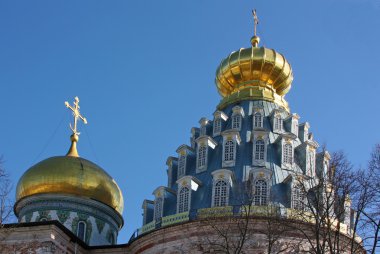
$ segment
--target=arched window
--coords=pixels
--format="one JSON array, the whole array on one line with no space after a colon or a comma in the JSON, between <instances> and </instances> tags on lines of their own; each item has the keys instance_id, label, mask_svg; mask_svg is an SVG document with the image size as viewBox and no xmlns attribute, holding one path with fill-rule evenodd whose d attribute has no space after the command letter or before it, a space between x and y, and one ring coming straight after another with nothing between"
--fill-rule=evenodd
<instances>
[{"instance_id":1,"label":"arched window","mask_svg":"<svg viewBox=\"0 0 380 254\"><path fill-rule=\"evenodd\" d=\"M259 205L257 206L263 205L267 205L267 199L268 195L267 190L268 192L267 183L265 180L260 179L255 181L254 192L254 205Z\"/></svg>"},{"instance_id":2,"label":"arched window","mask_svg":"<svg viewBox=\"0 0 380 254\"><path fill-rule=\"evenodd\" d=\"M178 161L178 179L186 174L186 156L185 154L181 154Z\"/></svg>"},{"instance_id":3,"label":"arched window","mask_svg":"<svg viewBox=\"0 0 380 254\"><path fill-rule=\"evenodd\" d=\"M255 142L255 160L264 160L265 148L265 144L263 140L260 139Z\"/></svg>"},{"instance_id":4,"label":"arched window","mask_svg":"<svg viewBox=\"0 0 380 254\"><path fill-rule=\"evenodd\" d=\"M283 123L280 115L278 115L274 117L274 130L281 131L283 127L283 125L282 127Z\"/></svg>"},{"instance_id":5,"label":"arched window","mask_svg":"<svg viewBox=\"0 0 380 254\"><path fill-rule=\"evenodd\" d=\"M292 164L293 162L293 152L292 145L290 143L286 143L285 145L284 143L283 150L283 163Z\"/></svg>"},{"instance_id":6,"label":"arched window","mask_svg":"<svg viewBox=\"0 0 380 254\"><path fill-rule=\"evenodd\" d=\"M42 217L38 220L41 221L47 221L47 218L46 217Z\"/></svg>"},{"instance_id":7,"label":"arched window","mask_svg":"<svg viewBox=\"0 0 380 254\"><path fill-rule=\"evenodd\" d=\"M86 227L86 223L83 221L79 221L78 223L77 230L77 234L78 238L82 240L83 241L85 241Z\"/></svg>"},{"instance_id":8,"label":"arched window","mask_svg":"<svg viewBox=\"0 0 380 254\"><path fill-rule=\"evenodd\" d=\"M198 157L197 166L198 168L202 167L206 165L206 149L207 149L206 145L200 145L198 149Z\"/></svg>"},{"instance_id":9,"label":"arched window","mask_svg":"<svg viewBox=\"0 0 380 254\"><path fill-rule=\"evenodd\" d=\"M295 209L300 210L304 210L305 206L305 196L301 189L298 185L294 185L292 189L292 208Z\"/></svg>"},{"instance_id":10,"label":"arched window","mask_svg":"<svg viewBox=\"0 0 380 254\"><path fill-rule=\"evenodd\" d=\"M241 116L240 114L236 114L232 116L232 128L235 129L240 129L241 123Z\"/></svg>"},{"instance_id":11,"label":"arched window","mask_svg":"<svg viewBox=\"0 0 380 254\"><path fill-rule=\"evenodd\" d=\"M254 127L262 127L263 125L262 118L262 114L258 112L257 111L254 115Z\"/></svg>"},{"instance_id":12,"label":"arched window","mask_svg":"<svg viewBox=\"0 0 380 254\"><path fill-rule=\"evenodd\" d=\"M224 206L228 205L228 185L227 181L223 180L218 180L214 185L214 193L213 206L217 206L216 207L220 206Z\"/></svg>"},{"instance_id":13,"label":"arched window","mask_svg":"<svg viewBox=\"0 0 380 254\"><path fill-rule=\"evenodd\" d=\"M178 213L186 212L189 211L190 203L189 204L190 198L190 189L187 187L182 187L179 192L178 199Z\"/></svg>"},{"instance_id":14,"label":"arched window","mask_svg":"<svg viewBox=\"0 0 380 254\"><path fill-rule=\"evenodd\" d=\"M157 220L161 218L162 217L163 203L163 198L159 197L155 199L154 206L154 219Z\"/></svg>"},{"instance_id":15,"label":"arched window","mask_svg":"<svg viewBox=\"0 0 380 254\"><path fill-rule=\"evenodd\" d=\"M214 121L214 131L213 129L214 135L221 133L219 132L221 132L221 128L222 120L221 118L216 118Z\"/></svg>"},{"instance_id":16,"label":"arched window","mask_svg":"<svg viewBox=\"0 0 380 254\"><path fill-rule=\"evenodd\" d=\"M235 142L232 140L227 140L224 145L224 161L232 161L234 160L235 148Z\"/></svg>"}]
</instances>

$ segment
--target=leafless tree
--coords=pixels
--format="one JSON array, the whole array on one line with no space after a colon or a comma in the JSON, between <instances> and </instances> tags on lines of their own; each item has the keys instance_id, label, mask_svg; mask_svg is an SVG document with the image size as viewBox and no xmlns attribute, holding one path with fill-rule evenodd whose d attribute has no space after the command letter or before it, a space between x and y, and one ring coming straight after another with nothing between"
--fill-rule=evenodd
<instances>
[{"instance_id":1,"label":"leafless tree","mask_svg":"<svg viewBox=\"0 0 380 254\"><path fill-rule=\"evenodd\" d=\"M287 220L283 217L283 213L279 207L272 204L263 206L256 206L252 205L254 196L250 183L235 187L235 206L215 207L211 209L204 209L204 212L200 211L198 217L201 221L204 236L198 243L198 250L204 253L232 253L236 254L250 253L260 251L270 254L293 253L301 244L302 240L298 237L291 241L283 241L283 238L290 232L291 228L287 226Z\"/></svg>"},{"instance_id":2,"label":"leafless tree","mask_svg":"<svg viewBox=\"0 0 380 254\"><path fill-rule=\"evenodd\" d=\"M9 222L13 216L13 212L12 207L13 207L13 203L10 198L10 194L12 187L11 181L10 178L3 165L3 159L4 158L0 157L0 227L4 224Z\"/></svg>"},{"instance_id":3,"label":"leafless tree","mask_svg":"<svg viewBox=\"0 0 380 254\"><path fill-rule=\"evenodd\" d=\"M316 170L316 177L310 177L303 174L295 175L296 187L300 193L300 204L298 208L290 211L290 217L301 222L294 229L300 232L307 241L310 249L309 253L321 254L328 253L364 253L364 250L358 241L356 230L351 228L352 222L352 196L356 195L358 188L358 173L342 152L337 152L332 154L329 167L325 169L321 168Z\"/></svg>"},{"instance_id":4,"label":"leafless tree","mask_svg":"<svg viewBox=\"0 0 380 254\"><path fill-rule=\"evenodd\" d=\"M352 194L353 206L355 213L352 219L354 225L352 230L354 234L358 233L363 240L364 246L368 253L374 254L379 248L380 220L380 144L375 146L375 147L371 155L368 167L357 172L356 177L356 191ZM351 249L355 248L352 240L351 245Z\"/></svg>"}]
</instances>

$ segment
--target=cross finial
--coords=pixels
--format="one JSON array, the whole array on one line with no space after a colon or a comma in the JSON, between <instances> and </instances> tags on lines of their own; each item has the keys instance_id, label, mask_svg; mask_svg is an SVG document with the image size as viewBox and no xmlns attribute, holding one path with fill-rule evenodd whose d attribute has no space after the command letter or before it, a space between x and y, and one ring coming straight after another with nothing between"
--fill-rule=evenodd
<instances>
[{"instance_id":1,"label":"cross finial","mask_svg":"<svg viewBox=\"0 0 380 254\"><path fill-rule=\"evenodd\" d=\"M70 128L75 136L80 134L77 129L77 125L78 119L80 119L85 123L83 124L87 124L87 122L86 118L81 115L79 109L79 98L77 97L75 97L72 107L66 100L65 105L65 106L71 110L74 118L74 126L71 125L71 122L70 124Z\"/></svg>"},{"instance_id":2,"label":"cross finial","mask_svg":"<svg viewBox=\"0 0 380 254\"><path fill-rule=\"evenodd\" d=\"M259 21L256 13L256 9L255 9L251 11L253 12L252 13L254 20L254 36L258 35L257 34L257 26L259 23Z\"/></svg>"}]
</instances>

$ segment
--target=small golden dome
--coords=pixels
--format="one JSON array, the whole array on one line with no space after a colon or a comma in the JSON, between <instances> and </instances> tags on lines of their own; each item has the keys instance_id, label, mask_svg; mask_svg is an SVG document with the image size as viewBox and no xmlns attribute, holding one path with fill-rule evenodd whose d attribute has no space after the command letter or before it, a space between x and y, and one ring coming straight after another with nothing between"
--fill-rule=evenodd
<instances>
[{"instance_id":1,"label":"small golden dome","mask_svg":"<svg viewBox=\"0 0 380 254\"><path fill-rule=\"evenodd\" d=\"M223 108L229 104L238 101L252 99L257 99L275 102L287 109L288 105L283 96L290 90L293 77L292 70L290 65L283 55L272 49L268 49L264 47L257 47L260 40L257 35L251 38L252 47L248 48L243 48L238 51L233 52L226 58L222 61L216 72L216 76L215 81L218 91L223 98L218 108Z\"/></svg>"},{"instance_id":2,"label":"small golden dome","mask_svg":"<svg viewBox=\"0 0 380 254\"><path fill-rule=\"evenodd\" d=\"M121 215L123 211L123 197L120 189L114 179L109 175L99 166L83 158L70 156L55 156L42 161L33 166L25 172L18 182L16 190L16 202L26 197L38 194L64 194L87 198L96 200L109 206L117 211Z\"/></svg>"}]
</instances>

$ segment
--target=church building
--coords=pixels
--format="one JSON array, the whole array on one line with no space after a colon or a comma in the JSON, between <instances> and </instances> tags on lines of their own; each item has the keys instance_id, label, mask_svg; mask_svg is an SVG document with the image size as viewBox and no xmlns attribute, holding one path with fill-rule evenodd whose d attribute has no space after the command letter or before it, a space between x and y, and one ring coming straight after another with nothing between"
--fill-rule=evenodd
<instances>
[{"instance_id":1,"label":"church building","mask_svg":"<svg viewBox=\"0 0 380 254\"><path fill-rule=\"evenodd\" d=\"M73 106L66 102L66 107L73 112L74 120L69 151L66 155L50 157L30 167L22 176L17 185L14 210L19 222L0 229L0 253L222 253L231 237L231 244L244 241L241 247L246 253L267 253L268 224L281 228L281 221L290 221L293 226L309 228L315 221L302 218L307 212L305 186L310 190L315 190L312 183L321 183L321 179L331 174L329 164L330 154L322 149L310 131L311 125L297 114L291 111L285 96L290 90L293 79L292 68L285 56L275 50L260 46L260 39L255 32L249 48L242 48L227 55L216 68L215 82L217 90L222 97L211 118L200 117L199 124L191 128L188 144L178 144L175 155L167 158L167 181L160 186L151 186L152 196L142 201L142 225L132 236L129 242L121 244L117 241L119 231L127 221L137 218L123 218L123 196L117 182L99 165L79 156L76 145L79 140L78 124L87 122L79 110L79 98L75 98ZM298 242L303 242L283 253L309 253L310 245L302 234L288 230L278 235L275 245L279 248ZM339 217L337 230L344 240L352 238L351 225L354 212L350 207L350 201L347 197L339 205L343 211ZM247 230L242 234L241 228Z\"/></svg>"}]
</instances>

